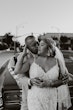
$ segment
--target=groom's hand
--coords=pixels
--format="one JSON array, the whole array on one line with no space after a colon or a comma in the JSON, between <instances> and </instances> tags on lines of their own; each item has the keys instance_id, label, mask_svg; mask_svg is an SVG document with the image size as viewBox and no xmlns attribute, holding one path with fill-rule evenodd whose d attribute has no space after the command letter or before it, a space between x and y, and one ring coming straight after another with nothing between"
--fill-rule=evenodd
<instances>
[{"instance_id":1,"label":"groom's hand","mask_svg":"<svg viewBox=\"0 0 73 110\"><path fill-rule=\"evenodd\" d=\"M67 74L65 74L62 79L63 84L65 84L69 82L69 78Z\"/></svg>"},{"instance_id":2,"label":"groom's hand","mask_svg":"<svg viewBox=\"0 0 73 110\"><path fill-rule=\"evenodd\" d=\"M42 82L42 80L36 77L37 78L31 78L30 82L32 86L33 85L39 86Z\"/></svg>"},{"instance_id":3,"label":"groom's hand","mask_svg":"<svg viewBox=\"0 0 73 110\"><path fill-rule=\"evenodd\" d=\"M30 79L31 85L35 85L41 88L44 87L49 87L50 86L50 82L45 80L39 79L41 78L35 77L37 78L32 78L31 81Z\"/></svg>"}]
</instances>

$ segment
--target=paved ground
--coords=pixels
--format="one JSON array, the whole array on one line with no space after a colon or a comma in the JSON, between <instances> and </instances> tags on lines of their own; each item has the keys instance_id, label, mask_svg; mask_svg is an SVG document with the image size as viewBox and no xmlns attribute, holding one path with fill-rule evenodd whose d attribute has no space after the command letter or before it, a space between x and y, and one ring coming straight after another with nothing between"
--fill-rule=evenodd
<instances>
[{"instance_id":1,"label":"paved ground","mask_svg":"<svg viewBox=\"0 0 73 110\"><path fill-rule=\"evenodd\" d=\"M2 64L3 64L14 55L14 52L12 51L0 51L0 68Z\"/></svg>"}]
</instances>

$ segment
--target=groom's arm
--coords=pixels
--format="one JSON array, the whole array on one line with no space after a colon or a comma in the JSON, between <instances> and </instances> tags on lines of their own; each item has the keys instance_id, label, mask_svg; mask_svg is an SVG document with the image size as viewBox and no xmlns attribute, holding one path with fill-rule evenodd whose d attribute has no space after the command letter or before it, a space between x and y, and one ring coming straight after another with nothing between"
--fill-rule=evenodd
<instances>
[{"instance_id":1,"label":"groom's arm","mask_svg":"<svg viewBox=\"0 0 73 110\"><path fill-rule=\"evenodd\" d=\"M49 85L52 87L58 87L64 84L68 83L69 79L67 75L66 75L61 79L57 79L59 80L54 81Z\"/></svg>"}]
</instances>

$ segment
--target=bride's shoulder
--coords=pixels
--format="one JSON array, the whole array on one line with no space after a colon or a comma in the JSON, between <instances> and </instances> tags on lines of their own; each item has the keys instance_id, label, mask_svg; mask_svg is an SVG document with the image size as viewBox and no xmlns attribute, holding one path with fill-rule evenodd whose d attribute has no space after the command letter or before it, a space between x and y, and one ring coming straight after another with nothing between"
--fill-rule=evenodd
<instances>
[{"instance_id":1,"label":"bride's shoulder","mask_svg":"<svg viewBox=\"0 0 73 110\"><path fill-rule=\"evenodd\" d=\"M49 55L48 60L54 61L58 60L54 57L50 57Z\"/></svg>"},{"instance_id":2,"label":"bride's shoulder","mask_svg":"<svg viewBox=\"0 0 73 110\"><path fill-rule=\"evenodd\" d=\"M48 63L56 65L55 64L57 63L57 59L54 57L49 57L47 60Z\"/></svg>"}]
</instances>

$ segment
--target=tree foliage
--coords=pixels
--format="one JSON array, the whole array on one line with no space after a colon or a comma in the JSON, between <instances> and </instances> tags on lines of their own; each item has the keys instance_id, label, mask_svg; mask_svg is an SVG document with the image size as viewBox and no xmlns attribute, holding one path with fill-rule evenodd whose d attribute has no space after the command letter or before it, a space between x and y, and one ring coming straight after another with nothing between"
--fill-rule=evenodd
<instances>
[{"instance_id":1,"label":"tree foliage","mask_svg":"<svg viewBox=\"0 0 73 110\"><path fill-rule=\"evenodd\" d=\"M9 48L14 48L14 41L11 39L15 36L11 35L11 33L6 33L3 37L2 42L0 50L1 48L1 50ZM21 44L17 41L15 41L16 45L16 47L19 47L20 45Z\"/></svg>"},{"instance_id":2,"label":"tree foliage","mask_svg":"<svg viewBox=\"0 0 73 110\"><path fill-rule=\"evenodd\" d=\"M11 33L7 33L2 37L4 37L3 42L7 43L8 46L8 48L13 41L12 40L13 35L9 34Z\"/></svg>"},{"instance_id":3,"label":"tree foliage","mask_svg":"<svg viewBox=\"0 0 73 110\"><path fill-rule=\"evenodd\" d=\"M68 40L67 36L62 36L61 35L60 40L62 43L66 43Z\"/></svg>"}]
</instances>

